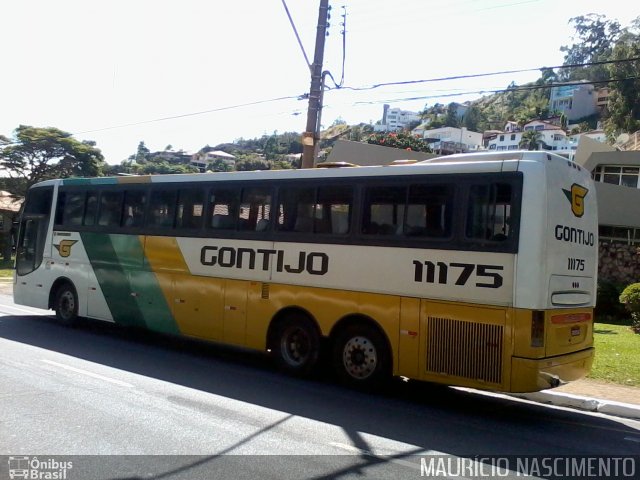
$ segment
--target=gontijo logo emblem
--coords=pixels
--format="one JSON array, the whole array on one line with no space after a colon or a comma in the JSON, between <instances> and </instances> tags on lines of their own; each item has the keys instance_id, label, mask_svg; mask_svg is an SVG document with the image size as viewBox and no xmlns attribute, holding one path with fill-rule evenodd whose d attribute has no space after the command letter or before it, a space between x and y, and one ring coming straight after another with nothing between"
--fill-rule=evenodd
<instances>
[{"instance_id":1,"label":"gontijo logo emblem","mask_svg":"<svg viewBox=\"0 0 640 480\"><path fill-rule=\"evenodd\" d=\"M58 245L54 245L54 246L58 251L61 257L69 257L71 253L71 248L76 242L77 244L77 240L62 240Z\"/></svg>"},{"instance_id":2,"label":"gontijo logo emblem","mask_svg":"<svg viewBox=\"0 0 640 480\"><path fill-rule=\"evenodd\" d=\"M578 184L574 183L571 187L571 190L567 190L563 189L563 192L571 204L571 210L573 214L577 217L582 217L584 213L584 199L588 193L588 189Z\"/></svg>"}]
</instances>

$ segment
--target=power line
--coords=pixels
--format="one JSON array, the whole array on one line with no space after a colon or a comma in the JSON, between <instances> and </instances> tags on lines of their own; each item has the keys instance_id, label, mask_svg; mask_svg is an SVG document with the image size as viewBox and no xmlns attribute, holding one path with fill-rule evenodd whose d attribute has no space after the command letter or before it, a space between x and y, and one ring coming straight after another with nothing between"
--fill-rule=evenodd
<instances>
[{"instance_id":1,"label":"power line","mask_svg":"<svg viewBox=\"0 0 640 480\"><path fill-rule=\"evenodd\" d=\"M556 87L573 86L593 84L615 83L630 80L639 80L640 76L632 76L619 79L609 79L597 81L587 81L547 84L518 86L500 89L490 89L471 91L444 94L421 96L404 98L380 100L367 102L357 102L353 105L362 105L386 103L410 101L422 100L436 98L442 98L476 94L491 94L512 92L543 89L548 89Z\"/></svg>"},{"instance_id":2,"label":"power line","mask_svg":"<svg viewBox=\"0 0 640 480\"><path fill-rule=\"evenodd\" d=\"M286 96L263 100L215 108L207 110L153 119L107 127L77 132L76 131L73 135L99 132L122 128L147 124L182 118L195 116L240 108L285 100L289 100L294 99L298 100L302 97L299 95L294 96Z\"/></svg>"},{"instance_id":3,"label":"power line","mask_svg":"<svg viewBox=\"0 0 640 480\"><path fill-rule=\"evenodd\" d=\"M426 79L401 81L381 83L363 87L335 87L347 90L358 91L372 90L380 87L406 85L412 84L427 83L456 80L470 78L475 78L508 74L529 72L534 71L574 68L620 63L631 62L640 60L640 56L627 59L603 61L575 64L557 66L532 68L483 73L459 75Z\"/></svg>"},{"instance_id":4,"label":"power line","mask_svg":"<svg viewBox=\"0 0 640 480\"><path fill-rule=\"evenodd\" d=\"M313 69L301 40L294 22L292 18L286 3L285 0L282 0L282 3L288 17L290 23L292 27L297 40L303 55L308 68L309 70Z\"/></svg>"},{"instance_id":5,"label":"power line","mask_svg":"<svg viewBox=\"0 0 640 480\"><path fill-rule=\"evenodd\" d=\"M177 119L201 115L251 106L293 99L299 100L304 98L304 95L297 95L295 96L286 96L263 100L215 108L202 111L183 114L129 123L88 130L74 132L69 135L73 136L90 133L94 133L142 125ZM0 148L22 144L22 142L9 142L7 143L0 143Z\"/></svg>"}]
</instances>

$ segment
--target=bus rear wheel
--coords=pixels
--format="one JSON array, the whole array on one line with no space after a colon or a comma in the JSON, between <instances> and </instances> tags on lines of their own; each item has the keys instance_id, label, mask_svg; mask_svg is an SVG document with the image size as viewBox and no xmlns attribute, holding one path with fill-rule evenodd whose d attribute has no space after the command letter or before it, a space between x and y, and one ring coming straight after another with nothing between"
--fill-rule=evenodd
<instances>
[{"instance_id":1,"label":"bus rear wheel","mask_svg":"<svg viewBox=\"0 0 640 480\"><path fill-rule=\"evenodd\" d=\"M299 314L294 314L288 316L277 325L272 343L272 351L280 368L286 372L298 376L304 376L310 374L318 364L320 349L320 335L314 323L306 316Z\"/></svg>"},{"instance_id":2,"label":"bus rear wheel","mask_svg":"<svg viewBox=\"0 0 640 480\"><path fill-rule=\"evenodd\" d=\"M64 283L57 288L54 300L54 308L58 321L63 324L69 326L74 326L78 320L78 297L75 288L70 283Z\"/></svg>"},{"instance_id":3,"label":"bus rear wheel","mask_svg":"<svg viewBox=\"0 0 640 480\"><path fill-rule=\"evenodd\" d=\"M378 330L368 325L356 324L347 327L337 334L335 339L333 351L333 364L340 381L348 386L365 389L374 389L382 386L391 378L390 353L384 337Z\"/></svg>"}]
</instances>

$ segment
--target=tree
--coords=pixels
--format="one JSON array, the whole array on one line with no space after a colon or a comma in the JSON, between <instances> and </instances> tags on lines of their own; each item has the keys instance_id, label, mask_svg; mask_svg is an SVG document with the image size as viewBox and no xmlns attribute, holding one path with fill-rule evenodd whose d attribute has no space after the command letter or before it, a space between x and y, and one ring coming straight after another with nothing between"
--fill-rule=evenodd
<instances>
[{"instance_id":1,"label":"tree","mask_svg":"<svg viewBox=\"0 0 640 480\"><path fill-rule=\"evenodd\" d=\"M237 171L243 171L266 170L271 170L271 163L262 158L253 158L248 158L237 160L235 167Z\"/></svg>"},{"instance_id":2,"label":"tree","mask_svg":"<svg viewBox=\"0 0 640 480\"><path fill-rule=\"evenodd\" d=\"M397 133L381 133L373 134L367 139L367 143L389 147L424 152L431 152L429 145L421 138L405 132L399 132Z\"/></svg>"},{"instance_id":3,"label":"tree","mask_svg":"<svg viewBox=\"0 0 640 480\"><path fill-rule=\"evenodd\" d=\"M571 18L568 22L574 26L575 34L572 38L573 44L569 46L561 46L560 51L565 52L564 65L580 65L605 60L609 57L616 42L624 31L618 21L606 19L606 16L598 14L590 14ZM608 73L605 66L581 66L562 69L559 75L560 80L583 80L598 81L608 78Z\"/></svg>"},{"instance_id":4,"label":"tree","mask_svg":"<svg viewBox=\"0 0 640 480\"><path fill-rule=\"evenodd\" d=\"M146 146L144 141L140 141L137 148L136 154L130 156L128 160L134 161L139 164L144 164L147 160L151 152Z\"/></svg>"},{"instance_id":5,"label":"tree","mask_svg":"<svg viewBox=\"0 0 640 480\"><path fill-rule=\"evenodd\" d=\"M605 122L605 130L611 139L621 132L627 132L631 133L640 130L640 79L640 61L636 60L609 64L607 69L611 78L619 80L610 84L610 91L607 109L609 115ZM612 53L612 60L623 60L640 57L640 35L631 31L627 31L616 45ZM640 27L640 17L635 20L635 25Z\"/></svg>"},{"instance_id":6,"label":"tree","mask_svg":"<svg viewBox=\"0 0 640 480\"><path fill-rule=\"evenodd\" d=\"M456 103L450 103L447 107L444 122L444 126L453 127L460 127L460 119L458 115L458 107Z\"/></svg>"},{"instance_id":7,"label":"tree","mask_svg":"<svg viewBox=\"0 0 640 480\"><path fill-rule=\"evenodd\" d=\"M468 130L476 132L480 131L480 125L483 120L481 112L477 105L471 104L467 110L463 118L463 126L467 128Z\"/></svg>"},{"instance_id":8,"label":"tree","mask_svg":"<svg viewBox=\"0 0 640 480\"><path fill-rule=\"evenodd\" d=\"M523 134L518 147L525 148L528 150L539 150L542 139L542 135L539 131L533 130L526 130Z\"/></svg>"},{"instance_id":9,"label":"tree","mask_svg":"<svg viewBox=\"0 0 640 480\"><path fill-rule=\"evenodd\" d=\"M11 178L19 179L21 184L17 193L23 195L31 185L44 180L54 178L65 178L74 176L85 177L100 176L104 161L104 157L93 141L77 141L71 134L52 127L43 128L21 125L15 130L13 142L3 147L0 151L0 166L6 170Z\"/></svg>"}]
</instances>

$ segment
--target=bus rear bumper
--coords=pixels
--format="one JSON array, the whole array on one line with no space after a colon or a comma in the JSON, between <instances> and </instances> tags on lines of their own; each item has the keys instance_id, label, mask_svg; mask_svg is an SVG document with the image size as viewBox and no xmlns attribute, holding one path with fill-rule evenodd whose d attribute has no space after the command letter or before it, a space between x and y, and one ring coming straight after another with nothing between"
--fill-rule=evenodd
<instances>
[{"instance_id":1,"label":"bus rear bumper","mask_svg":"<svg viewBox=\"0 0 640 480\"><path fill-rule=\"evenodd\" d=\"M574 353L541 359L532 359L513 357L511 368L511 385L510 392L533 392L556 387L571 381L575 381L587 375L590 371L594 356L595 348L589 348Z\"/></svg>"}]
</instances>

